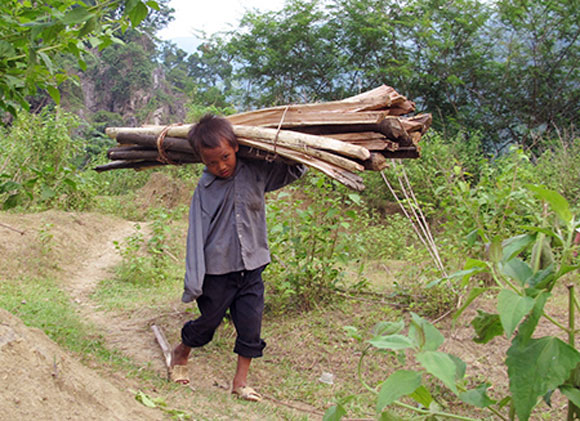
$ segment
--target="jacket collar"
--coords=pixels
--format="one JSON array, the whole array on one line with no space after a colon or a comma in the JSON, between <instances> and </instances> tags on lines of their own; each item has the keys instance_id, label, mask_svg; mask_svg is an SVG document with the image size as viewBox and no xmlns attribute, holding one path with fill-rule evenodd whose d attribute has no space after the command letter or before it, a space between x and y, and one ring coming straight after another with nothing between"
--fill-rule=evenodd
<instances>
[{"instance_id":1,"label":"jacket collar","mask_svg":"<svg viewBox=\"0 0 580 421\"><path fill-rule=\"evenodd\" d=\"M216 179L221 179L211 173L210 173L206 166L204 168L203 173L201 178L200 181L204 187L205 188L209 187ZM237 156L236 164L236 168L234 172L234 175L229 178L233 178L237 175L244 164Z\"/></svg>"}]
</instances>

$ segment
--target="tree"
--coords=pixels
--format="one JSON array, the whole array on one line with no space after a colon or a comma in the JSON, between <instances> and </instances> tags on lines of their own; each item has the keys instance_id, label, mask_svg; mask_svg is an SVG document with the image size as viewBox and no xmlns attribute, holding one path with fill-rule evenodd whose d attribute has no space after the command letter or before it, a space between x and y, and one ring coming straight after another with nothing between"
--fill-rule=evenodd
<instances>
[{"instance_id":1,"label":"tree","mask_svg":"<svg viewBox=\"0 0 580 421\"><path fill-rule=\"evenodd\" d=\"M302 102L330 98L340 85L340 75L345 72L341 67L335 42L335 28L327 24L329 19L321 1L292 0L288 2L280 13L269 12L262 14L255 12L248 12L242 20L239 30L234 33L227 45L228 52L235 61L236 80L240 83L244 95L242 100L245 105L261 106L298 101Z\"/></svg>"},{"instance_id":2,"label":"tree","mask_svg":"<svg viewBox=\"0 0 580 421\"><path fill-rule=\"evenodd\" d=\"M6 0L0 4L0 109L15 115L19 107L29 108L26 96L35 94L38 89L47 91L57 104L60 100L59 85L69 77L57 60L60 54L67 53L74 55L81 69L86 69L85 59L90 48L102 50L114 43L123 43L117 36L131 27L136 27L147 17L151 10L160 9L156 0L113 0L105 1L61 0L39 3L28 0Z\"/></svg>"},{"instance_id":3,"label":"tree","mask_svg":"<svg viewBox=\"0 0 580 421\"><path fill-rule=\"evenodd\" d=\"M580 26L578 18L578 11L580 7L578 0L522 0L502 0L497 2L494 43L496 48L497 79L488 86L488 98L496 103L493 110L501 137L537 149L539 145L533 143L540 137L549 137L552 132L565 129L577 125L580 118Z\"/></svg>"}]
</instances>

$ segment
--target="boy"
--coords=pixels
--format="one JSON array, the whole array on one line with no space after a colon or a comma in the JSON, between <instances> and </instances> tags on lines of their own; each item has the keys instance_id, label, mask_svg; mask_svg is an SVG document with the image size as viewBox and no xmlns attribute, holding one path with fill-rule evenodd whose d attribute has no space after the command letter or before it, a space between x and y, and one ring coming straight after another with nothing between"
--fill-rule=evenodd
<instances>
[{"instance_id":1,"label":"boy","mask_svg":"<svg viewBox=\"0 0 580 421\"><path fill-rule=\"evenodd\" d=\"M238 354L237 368L232 385L232 393L245 400L259 401L262 397L246 384L251 359L261 357L265 344L260 335L264 298L264 288L261 273L270 261L265 215L264 193L283 187L300 177L306 171L303 165L290 165L254 160L243 160L236 157L239 147L232 127L228 120L212 115L206 115L189 131L188 140L206 167L194 193L190 207L183 302L197 301L201 316L195 320L186 322L181 331L182 342L173 350L170 377L172 381L184 384L189 384L187 363L191 348L200 347L209 343L229 307L237 335L234 352Z\"/></svg>"}]
</instances>

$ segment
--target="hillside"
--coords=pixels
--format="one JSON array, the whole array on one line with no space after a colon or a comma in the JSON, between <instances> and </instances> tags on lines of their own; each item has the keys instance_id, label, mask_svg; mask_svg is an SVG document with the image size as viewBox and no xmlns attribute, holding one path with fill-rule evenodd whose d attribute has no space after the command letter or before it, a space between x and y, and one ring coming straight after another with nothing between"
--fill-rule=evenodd
<instances>
[{"instance_id":1,"label":"hillside","mask_svg":"<svg viewBox=\"0 0 580 421\"><path fill-rule=\"evenodd\" d=\"M171 342L177 341L179 327L190 315L191 309L179 302L180 280L158 289L159 301L142 296L133 299L133 304L123 308L104 301L94 292L107 287L100 282L112 278L111 269L122 260L112 243L134 235L136 223L98 214L49 211L37 214L0 214L0 224L24 231L24 235L3 227L0 251L3 256L1 272L8 275L3 288L10 284L13 301L3 301L13 314L1 309L0 375L5 385L0 393L0 412L9 414L9 419L27 418L34 413L46 414L44 419L167 419L176 414L184 419L320 419L326 407L347 390L356 393L364 391L356 380L357 347L341 333L342 326L351 325L370 328L381 314L395 316L399 312L388 310L399 303L363 299L306 313L266 319L265 336L269 345L265 358L256 361L250 380L266 395L266 401L258 405L238 401L229 394L229 383L234 361L231 349L235 335L231 323L226 322L211 345L196 353L190 364L192 388L167 384L161 353L150 330L152 322L162 326ZM67 296L69 309L113 354L108 361L62 348L38 329L26 327L16 315L29 319L31 311L42 311L42 302L47 300L43 292L31 293L21 283L30 282L33 289L41 285L41 278L54 279L58 290ZM508 342L500 337L484 349L471 341L472 332L466 318L454 328L448 318L437 325L448 338L443 350L459 356L468 363L468 374L474 383L481 378L491 378L498 386L507 382L502 359ZM375 356L364 369L365 375L378 380L392 363L389 357ZM141 393L157 401L157 409L148 408L133 399ZM564 414L564 401L554 395L551 415ZM331 372L335 378L334 384L328 386L318 380L323 372ZM549 310L558 317L563 317L563 306ZM376 265L368 271L384 271L384 266ZM478 308L491 310L483 299ZM367 406L366 400L361 397L357 405ZM11 276L20 279L17 286L11 282ZM543 326L541 333L550 332L550 326ZM119 356L125 361L121 363L113 361ZM149 231L146 223L142 231ZM501 393L502 385L495 392Z\"/></svg>"}]
</instances>

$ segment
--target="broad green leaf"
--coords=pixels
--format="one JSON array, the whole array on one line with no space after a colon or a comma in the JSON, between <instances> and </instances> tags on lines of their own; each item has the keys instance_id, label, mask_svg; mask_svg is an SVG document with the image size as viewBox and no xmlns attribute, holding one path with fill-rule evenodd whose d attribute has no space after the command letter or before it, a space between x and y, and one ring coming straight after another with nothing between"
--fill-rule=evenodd
<instances>
[{"instance_id":1,"label":"broad green leaf","mask_svg":"<svg viewBox=\"0 0 580 421\"><path fill-rule=\"evenodd\" d=\"M43 52L37 52L38 56L40 57L49 73L52 74L55 72L55 68L49 56Z\"/></svg>"},{"instance_id":2,"label":"broad green leaf","mask_svg":"<svg viewBox=\"0 0 580 421\"><path fill-rule=\"evenodd\" d=\"M87 65L85 61L79 58L78 60L77 58L77 63L83 72L87 70Z\"/></svg>"},{"instance_id":3,"label":"broad green leaf","mask_svg":"<svg viewBox=\"0 0 580 421\"><path fill-rule=\"evenodd\" d=\"M78 37L81 38L85 36L90 33L94 32L97 28L98 24L98 20L96 16L93 16L89 19L88 19L79 32Z\"/></svg>"},{"instance_id":4,"label":"broad green leaf","mask_svg":"<svg viewBox=\"0 0 580 421\"><path fill-rule=\"evenodd\" d=\"M469 305L480 295L485 292L489 290L489 288L485 288L475 287L470 290L470 291L468 296L466 300L453 316L454 321L458 319L458 318Z\"/></svg>"},{"instance_id":5,"label":"broad green leaf","mask_svg":"<svg viewBox=\"0 0 580 421\"><path fill-rule=\"evenodd\" d=\"M533 288L541 289L546 287L551 281L554 277L554 268L553 264L546 268L535 273L533 275L528 281L528 285Z\"/></svg>"},{"instance_id":6,"label":"broad green leaf","mask_svg":"<svg viewBox=\"0 0 580 421\"><path fill-rule=\"evenodd\" d=\"M40 188L41 193L40 196L42 201L47 200L52 198L57 195L56 194L56 193L53 189L46 185L42 185L41 190Z\"/></svg>"},{"instance_id":7,"label":"broad green leaf","mask_svg":"<svg viewBox=\"0 0 580 421\"><path fill-rule=\"evenodd\" d=\"M454 355L450 354L448 354L455 364L456 368L456 381L458 381L462 380L465 375L466 369L466 363L458 357Z\"/></svg>"},{"instance_id":8,"label":"broad green leaf","mask_svg":"<svg viewBox=\"0 0 580 421\"><path fill-rule=\"evenodd\" d=\"M415 343L421 350L428 351L436 351L443 343L445 338L431 323L414 313L411 312L412 320L409 330L409 337L413 339Z\"/></svg>"},{"instance_id":9,"label":"broad green leaf","mask_svg":"<svg viewBox=\"0 0 580 421\"><path fill-rule=\"evenodd\" d=\"M349 195L348 193L348 198L357 205L360 205L361 203L361 199L360 195L359 195L355 193L350 193Z\"/></svg>"},{"instance_id":10,"label":"broad green leaf","mask_svg":"<svg viewBox=\"0 0 580 421\"><path fill-rule=\"evenodd\" d=\"M456 376L456 365L453 359L448 354L437 351L427 351L416 354L416 359L425 369L429 373L441 380L445 386L446 386L457 395L458 393L457 387L455 382Z\"/></svg>"},{"instance_id":11,"label":"broad green leaf","mask_svg":"<svg viewBox=\"0 0 580 421\"><path fill-rule=\"evenodd\" d=\"M149 396L141 391L140 391L136 393L135 398L136 400L140 402L144 405L150 408L156 408L157 406Z\"/></svg>"},{"instance_id":12,"label":"broad green leaf","mask_svg":"<svg viewBox=\"0 0 580 421\"><path fill-rule=\"evenodd\" d=\"M45 88L51 97L57 105L61 103L60 102L61 97L59 89L53 86L50 86L50 85Z\"/></svg>"},{"instance_id":13,"label":"broad green leaf","mask_svg":"<svg viewBox=\"0 0 580 421\"><path fill-rule=\"evenodd\" d=\"M139 0L126 0L125 3L125 11L128 12L135 8Z\"/></svg>"},{"instance_id":14,"label":"broad green leaf","mask_svg":"<svg viewBox=\"0 0 580 421\"><path fill-rule=\"evenodd\" d=\"M2 40L0 40L0 57L11 57L15 55L15 50L12 44L6 41Z\"/></svg>"},{"instance_id":15,"label":"broad green leaf","mask_svg":"<svg viewBox=\"0 0 580 421\"><path fill-rule=\"evenodd\" d=\"M413 393L412 393L408 395L418 403L426 408L430 407L431 403L433 402L433 398L430 393L428 389L424 386L422 385L416 389Z\"/></svg>"},{"instance_id":16,"label":"broad green leaf","mask_svg":"<svg viewBox=\"0 0 580 421\"><path fill-rule=\"evenodd\" d=\"M469 246L473 246L478 238L478 235L480 230L479 229L475 229L469 233L465 236L465 238Z\"/></svg>"},{"instance_id":17,"label":"broad green leaf","mask_svg":"<svg viewBox=\"0 0 580 421\"><path fill-rule=\"evenodd\" d=\"M562 393L563 394L575 405L580 408L580 390L574 387L570 386L560 386L559 388Z\"/></svg>"},{"instance_id":18,"label":"broad green leaf","mask_svg":"<svg viewBox=\"0 0 580 421\"><path fill-rule=\"evenodd\" d=\"M413 393L421 384L421 373L409 370L398 370L389 376L382 385L377 400L377 413L379 413L387 406L401 397Z\"/></svg>"},{"instance_id":19,"label":"broad green leaf","mask_svg":"<svg viewBox=\"0 0 580 421\"><path fill-rule=\"evenodd\" d=\"M534 272L548 267L554 263L554 257L549 240L542 234L538 235L538 239L532 249L531 262Z\"/></svg>"},{"instance_id":20,"label":"broad green leaf","mask_svg":"<svg viewBox=\"0 0 580 421\"><path fill-rule=\"evenodd\" d=\"M502 260L506 262L512 259L517 256L530 245L535 241L536 235L524 234L507 239L502 242Z\"/></svg>"},{"instance_id":21,"label":"broad green leaf","mask_svg":"<svg viewBox=\"0 0 580 421\"><path fill-rule=\"evenodd\" d=\"M531 311L534 306L535 301L529 297L523 297L508 289L504 289L498 294L497 308L503 328L508 338L510 338L521 320Z\"/></svg>"},{"instance_id":22,"label":"broad green leaf","mask_svg":"<svg viewBox=\"0 0 580 421\"><path fill-rule=\"evenodd\" d=\"M402 335L394 334L395 335L381 336L377 336L367 341L372 345L377 348L381 349L385 349L398 350L410 348L414 346L411 340L407 337Z\"/></svg>"},{"instance_id":23,"label":"broad green leaf","mask_svg":"<svg viewBox=\"0 0 580 421\"><path fill-rule=\"evenodd\" d=\"M514 340L518 342L523 343L527 342L532 336L539 321L543 314L543 309L548 298L551 294L547 292L543 292L535 298L535 303L534 307L532 311L529 315L520 325L518 329L518 332Z\"/></svg>"},{"instance_id":24,"label":"broad green leaf","mask_svg":"<svg viewBox=\"0 0 580 421\"><path fill-rule=\"evenodd\" d=\"M489 384L483 384L475 388L459 394L459 399L468 404L481 408L485 408L491 405L496 403L496 401L489 398L487 394L487 389L489 388Z\"/></svg>"},{"instance_id":25,"label":"broad green leaf","mask_svg":"<svg viewBox=\"0 0 580 421\"><path fill-rule=\"evenodd\" d=\"M137 27L148 15L148 10L147 6L143 3L139 1L133 9L128 12L129 18L133 27Z\"/></svg>"},{"instance_id":26,"label":"broad green leaf","mask_svg":"<svg viewBox=\"0 0 580 421\"><path fill-rule=\"evenodd\" d=\"M376 335L390 335L398 333L403 330L405 325L403 320L396 322L391 322L385 321L377 323L373 329L373 333Z\"/></svg>"},{"instance_id":27,"label":"broad green leaf","mask_svg":"<svg viewBox=\"0 0 580 421\"><path fill-rule=\"evenodd\" d=\"M561 237L556 233L550 229L546 228L539 227L526 225L521 227L523 229L527 231L537 232L538 233L542 233L553 238L557 240L556 244L560 244L560 246L563 242Z\"/></svg>"},{"instance_id":28,"label":"broad green leaf","mask_svg":"<svg viewBox=\"0 0 580 421\"><path fill-rule=\"evenodd\" d=\"M148 0L146 3L148 7L149 7L157 11L161 10L159 5L156 1L152 0Z\"/></svg>"},{"instance_id":29,"label":"broad green leaf","mask_svg":"<svg viewBox=\"0 0 580 421\"><path fill-rule=\"evenodd\" d=\"M478 309L478 315L470 322L478 336L474 338L474 342L482 344L487 343L496 336L503 334L503 328L498 314L491 314Z\"/></svg>"},{"instance_id":30,"label":"broad green leaf","mask_svg":"<svg viewBox=\"0 0 580 421\"><path fill-rule=\"evenodd\" d=\"M339 213L339 210L336 208L329 208L326 213L326 217L331 218L335 216L335 215Z\"/></svg>"},{"instance_id":31,"label":"broad green leaf","mask_svg":"<svg viewBox=\"0 0 580 421\"><path fill-rule=\"evenodd\" d=\"M548 202L553 211L557 214L560 219L566 223L570 222L573 216L570 210L569 204L567 200L561 195L557 192L540 186L532 185L527 185L526 187L533 192L534 192L537 197L544 201Z\"/></svg>"},{"instance_id":32,"label":"broad green leaf","mask_svg":"<svg viewBox=\"0 0 580 421\"><path fill-rule=\"evenodd\" d=\"M556 275L557 280L558 279L568 273L572 271L580 269L580 264L578 265L570 265L562 264L562 267L561 265L560 269Z\"/></svg>"},{"instance_id":33,"label":"broad green leaf","mask_svg":"<svg viewBox=\"0 0 580 421\"><path fill-rule=\"evenodd\" d=\"M500 272L509 278L517 281L520 286L524 286L526 281L532 276L533 272L531 267L525 262L517 258L512 259L505 262L500 262L499 266Z\"/></svg>"},{"instance_id":34,"label":"broad green leaf","mask_svg":"<svg viewBox=\"0 0 580 421\"><path fill-rule=\"evenodd\" d=\"M488 267L487 263L481 260L470 258L468 258L465 263L464 268L465 269L477 268L481 268L483 270L487 269Z\"/></svg>"},{"instance_id":35,"label":"broad green leaf","mask_svg":"<svg viewBox=\"0 0 580 421\"><path fill-rule=\"evenodd\" d=\"M539 339L531 339L524 343L516 340L508 350L506 362L510 383L510 389L515 410L520 420L527 420L539 397L560 386L569 378L571 372L580 361L580 354L574 348L555 337L544 337Z\"/></svg>"},{"instance_id":36,"label":"broad green leaf","mask_svg":"<svg viewBox=\"0 0 580 421\"><path fill-rule=\"evenodd\" d=\"M65 15L61 22L65 25L74 25L86 21L92 17L92 15L85 7L81 6L77 6Z\"/></svg>"},{"instance_id":37,"label":"broad green leaf","mask_svg":"<svg viewBox=\"0 0 580 421\"><path fill-rule=\"evenodd\" d=\"M456 272L450 275L446 278L439 279L437 283L441 281L447 279L451 279L462 278L462 286L467 285L469 280L471 276L486 271L486 268L474 267L469 269ZM428 285L433 287L436 283L433 282Z\"/></svg>"},{"instance_id":38,"label":"broad green leaf","mask_svg":"<svg viewBox=\"0 0 580 421\"><path fill-rule=\"evenodd\" d=\"M346 412L342 405L338 404L331 407L325 412L323 417L323 421L339 421L345 414L346 416Z\"/></svg>"}]
</instances>

